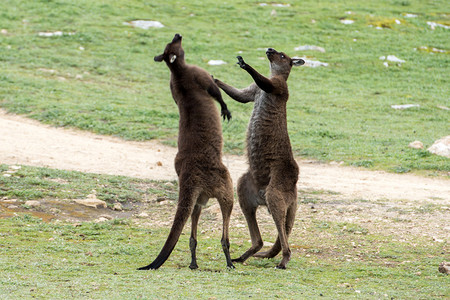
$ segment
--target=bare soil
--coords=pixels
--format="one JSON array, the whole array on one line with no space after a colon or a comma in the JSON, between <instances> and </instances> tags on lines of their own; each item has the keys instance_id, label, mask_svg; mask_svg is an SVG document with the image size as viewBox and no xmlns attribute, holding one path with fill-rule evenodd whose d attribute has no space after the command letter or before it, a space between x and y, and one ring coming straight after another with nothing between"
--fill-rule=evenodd
<instances>
[{"instance_id":1,"label":"bare soil","mask_svg":"<svg viewBox=\"0 0 450 300\"><path fill-rule=\"evenodd\" d=\"M334 164L325 164L314 161L297 159L300 166L299 194L302 205L299 206L298 218L307 215L313 215L325 220L363 224L372 231L391 230L392 234L429 236L433 240L442 242L448 239L450 228L449 221L450 203L450 181L444 178L428 178L410 174L395 174L378 171L371 171ZM29 119L0 110L0 163L12 165L28 165L103 174L119 175L158 180L177 180L173 164L177 149L166 146L157 141L139 142L126 141L114 137L97 135L77 130L51 127ZM224 155L223 160L229 169L235 184L248 167L244 156ZM236 202L234 213L235 225L246 227ZM270 224L270 215L261 211L261 218ZM213 204L206 213L217 214L218 210ZM155 216L150 212L149 219ZM171 217L165 220L170 224ZM167 202L165 205L176 205ZM145 210L146 205L140 207Z\"/></svg>"}]
</instances>

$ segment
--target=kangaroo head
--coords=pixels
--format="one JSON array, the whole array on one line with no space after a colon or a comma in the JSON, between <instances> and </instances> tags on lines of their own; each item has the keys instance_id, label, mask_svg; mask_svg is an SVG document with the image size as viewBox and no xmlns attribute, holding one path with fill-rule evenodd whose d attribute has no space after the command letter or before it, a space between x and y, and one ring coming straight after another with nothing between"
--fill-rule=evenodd
<instances>
[{"instance_id":1,"label":"kangaroo head","mask_svg":"<svg viewBox=\"0 0 450 300\"><path fill-rule=\"evenodd\" d=\"M174 38L173 39L166 47L163 54L154 57L155 62L160 62L165 61L168 66L169 66L175 63L180 63L184 62L184 50L183 50L181 45L182 37L180 34L175 34Z\"/></svg>"},{"instance_id":2,"label":"kangaroo head","mask_svg":"<svg viewBox=\"0 0 450 300\"><path fill-rule=\"evenodd\" d=\"M266 54L268 58L270 63L271 75L273 76L278 75L282 75L287 79L293 66L299 66L304 64L306 62L302 59L291 59L289 56L282 52L279 52L272 48L267 48Z\"/></svg>"}]
</instances>

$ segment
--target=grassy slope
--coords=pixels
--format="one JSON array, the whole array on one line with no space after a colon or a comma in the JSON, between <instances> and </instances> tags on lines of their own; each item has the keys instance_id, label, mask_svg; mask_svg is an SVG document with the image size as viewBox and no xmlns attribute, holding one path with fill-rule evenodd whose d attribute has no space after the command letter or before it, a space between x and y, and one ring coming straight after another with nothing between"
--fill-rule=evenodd
<instances>
[{"instance_id":1,"label":"grassy slope","mask_svg":"<svg viewBox=\"0 0 450 300\"><path fill-rule=\"evenodd\" d=\"M325 68L301 68L293 70L289 80L291 94L288 109L289 128L294 149L298 155L323 160L334 160L356 165L404 172L412 170L450 171L450 160L407 148L410 141L421 140L428 148L436 139L449 134L449 112L436 106L450 106L448 73L450 41L448 29L438 28L431 30L426 21L434 21L449 24L449 5L447 1L320 1L288 1L292 7L280 8L258 6L256 1L230 1L226 2L188 1L13 1L5 0L0 5L0 28L8 31L0 36L0 61L2 68L0 79L0 107L58 126L70 126L135 140L159 139L175 146L178 121L178 114L168 86L169 72L165 65L153 62L152 57L160 53L176 31L183 34L187 61L205 68L215 76L237 87L243 87L251 83L250 76L233 64L238 53L263 74L269 73L263 49L270 46L293 55L302 55L331 64ZM245 132L252 106L235 103L225 95L234 119L223 126L226 152L243 153ZM135 19L160 20L166 28L143 30L125 26L122 22ZM406 61L400 66L384 67L379 57L392 54ZM295 52L294 47L307 44L322 46L327 52ZM37 32L59 30L76 34L59 37L39 37ZM391 104L419 104L420 108L401 111L390 109ZM435 47L448 52L434 54L413 49L422 46ZM229 63L222 66L207 66L209 59L222 59ZM340 24L340 17L356 20L352 25ZM405 18L402 13L416 13L418 18ZM386 26L383 30L374 29L377 25ZM401 25L395 24L395 19L401 20ZM275 8L277 16L270 16Z\"/></svg>"}]
</instances>

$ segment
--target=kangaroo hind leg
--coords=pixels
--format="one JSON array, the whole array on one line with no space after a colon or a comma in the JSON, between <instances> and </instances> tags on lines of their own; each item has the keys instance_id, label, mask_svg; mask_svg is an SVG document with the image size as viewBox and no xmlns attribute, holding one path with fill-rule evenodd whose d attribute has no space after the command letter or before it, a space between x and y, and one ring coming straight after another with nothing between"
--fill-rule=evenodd
<instances>
[{"instance_id":1,"label":"kangaroo hind leg","mask_svg":"<svg viewBox=\"0 0 450 300\"><path fill-rule=\"evenodd\" d=\"M197 203L194 207L191 217L191 234L189 244L190 249L191 253L191 262L189 268L192 269L197 269L198 267L196 258L197 236L197 231L199 218L202 210L202 206L198 204Z\"/></svg>"},{"instance_id":2,"label":"kangaroo hind leg","mask_svg":"<svg viewBox=\"0 0 450 300\"><path fill-rule=\"evenodd\" d=\"M292 204L297 200L292 198L292 194L288 192L282 191L273 186L269 185L266 191L266 201L269 208L272 214L278 233L278 240L279 240L283 257L281 261L276 267L280 269L285 269L287 264L290 259L291 255L291 251L289 247L288 240L288 232L289 227L292 228L292 225L288 224L287 219L289 210L289 218L293 218L293 214L295 217L296 204ZM293 222L293 220L289 220L289 222Z\"/></svg>"},{"instance_id":3,"label":"kangaroo hind leg","mask_svg":"<svg viewBox=\"0 0 450 300\"><path fill-rule=\"evenodd\" d=\"M258 203L259 191L255 184L251 175L248 171L239 180L237 189L240 206L243 213L246 219L251 237L252 245L247 251L238 258L232 260L238 262L243 262L252 256L262 248L263 243L257 222L256 217L256 212L258 207Z\"/></svg>"},{"instance_id":4,"label":"kangaroo hind leg","mask_svg":"<svg viewBox=\"0 0 450 300\"><path fill-rule=\"evenodd\" d=\"M232 211L234 203L234 194L232 181L228 171L225 169L222 177L223 177L222 185L219 189L216 197L219 203L221 210L223 223L221 243L224 254L226 259L227 267L230 268L234 268L230 255L229 248L230 250L229 233L229 225Z\"/></svg>"},{"instance_id":5,"label":"kangaroo hind leg","mask_svg":"<svg viewBox=\"0 0 450 300\"><path fill-rule=\"evenodd\" d=\"M288 208L286 218L286 232L288 238L292 230L295 219L296 212L297 208L297 203L296 201ZM268 251L263 252L259 252L254 255L254 257L263 258L272 258L276 256L281 250L281 245L279 236L278 236L275 243L274 244Z\"/></svg>"}]
</instances>

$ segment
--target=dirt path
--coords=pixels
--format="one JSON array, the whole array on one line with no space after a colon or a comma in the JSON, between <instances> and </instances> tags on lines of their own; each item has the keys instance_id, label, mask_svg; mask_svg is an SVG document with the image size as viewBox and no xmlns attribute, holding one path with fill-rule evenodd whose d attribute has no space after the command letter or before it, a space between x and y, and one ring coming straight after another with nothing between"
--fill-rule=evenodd
<instances>
[{"instance_id":1,"label":"dirt path","mask_svg":"<svg viewBox=\"0 0 450 300\"><path fill-rule=\"evenodd\" d=\"M146 142L129 142L117 138L101 136L81 131L50 127L26 118L6 113L0 109L0 163L29 165L96 173L129 176L148 179L175 180L176 176L173 165L176 149L166 146L154 141ZM345 199L426 201L446 205L450 204L450 181L443 179L437 179L425 178L409 174L393 174L382 172L367 171L355 168L298 160L301 171L299 185L300 189L310 191L324 191L331 192L340 198ZM224 155L224 162L228 167L235 183L241 174L247 169L246 158L238 156Z\"/></svg>"}]
</instances>

